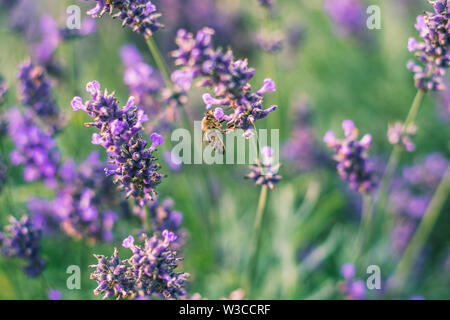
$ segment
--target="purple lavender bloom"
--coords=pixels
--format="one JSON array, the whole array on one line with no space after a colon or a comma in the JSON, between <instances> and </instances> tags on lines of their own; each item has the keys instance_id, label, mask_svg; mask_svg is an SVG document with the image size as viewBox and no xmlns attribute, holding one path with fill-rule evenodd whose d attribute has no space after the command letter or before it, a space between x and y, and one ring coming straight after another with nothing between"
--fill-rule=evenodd
<instances>
[{"instance_id":1,"label":"purple lavender bloom","mask_svg":"<svg viewBox=\"0 0 450 320\"><path fill-rule=\"evenodd\" d=\"M46 265L46 261L41 256L41 231L34 228L33 224L30 218L24 215L20 220L18 220L10 215L10 225L6 226L4 234L3 233L1 244L2 244L1 251L7 257L18 257L26 261L27 264L24 268L24 272L31 277L35 277L41 274Z\"/></svg>"},{"instance_id":2,"label":"purple lavender bloom","mask_svg":"<svg viewBox=\"0 0 450 320\"><path fill-rule=\"evenodd\" d=\"M100 131L92 135L92 143L101 145L106 149L112 168L105 168L106 174L114 176L114 182L119 184L119 189L126 191L126 197L134 196L142 204L153 197L156 193L155 188L161 181L163 175L157 171L161 168L152 154L162 142L162 138L156 134L152 134L152 143L149 147L146 140L142 136L143 123L149 119L144 112L136 107L134 97L130 97L126 105L122 108L118 108L118 102L114 95L105 90L104 94L101 93L100 84L96 81L88 83L86 87L92 98L84 103L80 97L73 97L72 106L74 110L82 110L86 112L93 118L94 122L85 124L96 128Z\"/></svg>"},{"instance_id":3,"label":"purple lavender bloom","mask_svg":"<svg viewBox=\"0 0 450 320\"><path fill-rule=\"evenodd\" d=\"M349 183L352 190L356 190L361 193L365 193L372 192L376 186L374 174L373 165L368 158L367 150L368 150L371 144L372 138L370 134L366 134L359 140L357 140L358 135L358 131L352 120L344 120L342 126L345 136L344 140L338 140L332 131L328 131L324 137L324 141L327 145L335 150L336 154L333 159L338 162L337 169L341 178Z\"/></svg>"},{"instance_id":4,"label":"purple lavender bloom","mask_svg":"<svg viewBox=\"0 0 450 320\"><path fill-rule=\"evenodd\" d=\"M338 285L339 290L346 296L346 299L353 300L361 300L365 299L365 286L364 281L355 279L355 273L356 273L354 264L350 263L345 263L341 268L341 273L345 280L344 282L340 282Z\"/></svg>"},{"instance_id":5,"label":"purple lavender bloom","mask_svg":"<svg viewBox=\"0 0 450 320\"><path fill-rule=\"evenodd\" d=\"M174 201L170 198L166 198L161 202L157 200L157 199L149 203L149 210L152 227L153 232L157 234L162 234L163 231L166 230L175 234L177 238L172 244L172 248L176 250L180 249L184 244L186 237L186 232L181 228L181 224L183 219L183 214L180 212L173 209Z\"/></svg>"},{"instance_id":6,"label":"purple lavender bloom","mask_svg":"<svg viewBox=\"0 0 450 320\"><path fill-rule=\"evenodd\" d=\"M27 202L27 207L29 214L31 220L32 218L33 226L38 229L47 234L55 230L59 227L57 222L54 218L54 209L53 202L48 199L32 197Z\"/></svg>"},{"instance_id":7,"label":"purple lavender bloom","mask_svg":"<svg viewBox=\"0 0 450 320\"><path fill-rule=\"evenodd\" d=\"M258 3L262 6L267 8L271 8L273 4L273 0L258 0Z\"/></svg>"},{"instance_id":8,"label":"purple lavender bloom","mask_svg":"<svg viewBox=\"0 0 450 320\"><path fill-rule=\"evenodd\" d=\"M350 280L354 278L355 274L355 268L354 264L350 263L345 263L347 264L342 265L341 269L341 273L343 277L347 280Z\"/></svg>"},{"instance_id":9,"label":"purple lavender bloom","mask_svg":"<svg viewBox=\"0 0 450 320\"><path fill-rule=\"evenodd\" d=\"M150 115L155 115L161 111L161 105L155 100L154 96L163 86L163 81L160 74L155 72L153 68L144 61L141 55L135 46L130 44L122 46L120 53L122 62L125 67L124 78L124 82L128 87L131 95L136 98L136 104L142 108Z\"/></svg>"},{"instance_id":10,"label":"purple lavender bloom","mask_svg":"<svg viewBox=\"0 0 450 320\"><path fill-rule=\"evenodd\" d=\"M406 67L415 73L414 78L416 88L428 91L436 91L445 89L445 84L444 82L446 70L450 64L449 43L450 45L449 20L449 12L450 6L448 0L437 0L429 3L433 5L434 12L427 12L423 15L418 15L415 27L420 33L422 41L418 42L413 38L408 39L408 51L414 52L418 61L410 60Z\"/></svg>"},{"instance_id":11,"label":"purple lavender bloom","mask_svg":"<svg viewBox=\"0 0 450 320\"><path fill-rule=\"evenodd\" d=\"M36 18L38 14L38 11L36 7L36 2L33 0L12 0L14 1L5 0L8 2L15 2L11 5L7 5L6 7L9 27L15 31L24 35L29 39L36 37L36 34L39 29L39 22Z\"/></svg>"},{"instance_id":12,"label":"purple lavender bloom","mask_svg":"<svg viewBox=\"0 0 450 320\"><path fill-rule=\"evenodd\" d=\"M5 9L10 9L16 5L17 3L17 1L15 0L0 0L0 6L7 8Z\"/></svg>"},{"instance_id":13,"label":"purple lavender bloom","mask_svg":"<svg viewBox=\"0 0 450 320\"><path fill-rule=\"evenodd\" d=\"M442 179L443 174L449 163L448 159L438 152L432 152L423 159L413 166L404 168L402 174L404 179L409 183L418 187L422 190L434 190Z\"/></svg>"},{"instance_id":14,"label":"purple lavender bloom","mask_svg":"<svg viewBox=\"0 0 450 320\"><path fill-rule=\"evenodd\" d=\"M171 170L175 172L179 172L181 169L182 163L182 159L181 159L175 154L174 154L170 151L166 150L163 154L163 158L165 162L166 162Z\"/></svg>"},{"instance_id":15,"label":"purple lavender bloom","mask_svg":"<svg viewBox=\"0 0 450 320\"><path fill-rule=\"evenodd\" d=\"M410 220L406 219L398 219L391 233L392 249L394 253L400 256L404 251L409 243L414 232L416 228L416 223Z\"/></svg>"},{"instance_id":16,"label":"purple lavender bloom","mask_svg":"<svg viewBox=\"0 0 450 320\"><path fill-rule=\"evenodd\" d=\"M305 27L301 24L293 24L288 27L286 31L286 36L288 44L293 48L296 48L301 44L305 37L306 33Z\"/></svg>"},{"instance_id":17,"label":"purple lavender bloom","mask_svg":"<svg viewBox=\"0 0 450 320\"><path fill-rule=\"evenodd\" d=\"M62 39L66 40L75 39L82 37L87 36L96 32L97 29L96 20L90 17L87 17L81 21L80 29L74 29L64 28L59 31L62 38Z\"/></svg>"},{"instance_id":18,"label":"purple lavender bloom","mask_svg":"<svg viewBox=\"0 0 450 320\"><path fill-rule=\"evenodd\" d=\"M49 289L48 292L48 296L49 300L61 300L62 298L62 292L58 290L54 289Z\"/></svg>"},{"instance_id":19,"label":"purple lavender bloom","mask_svg":"<svg viewBox=\"0 0 450 320\"><path fill-rule=\"evenodd\" d=\"M446 158L439 153L431 153L414 165L410 166L404 168L401 176L394 179L390 193L389 203L392 210L396 215L396 223L391 236L394 253L401 254L408 244L419 222L429 205L434 191L440 182L449 162Z\"/></svg>"},{"instance_id":20,"label":"purple lavender bloom","mask_svg":"<svg viewBox=\"0 0 450 320\"><path fill-rule=\"evenodd\" d=\"M442 178L444 172L448 165L448 160L439 153L431 153L415 165L410 166L403 168L402 176L394 180L393 187L391 193L391 204L395 212L414 218L419 218L423 216L431 198L432 194Z\"/></svg>"},{"instance_id":21,"label":"purple lavender bloom","mask_svg":"<svg viewBox=\"0 0 450 320\"><path fill-rule=\"evenodd\" d=\"M324 0L324 9L333 21L337 28L339 35L346 37L349 36L355 36L359 38L363 38L366 36L364 33L366 29L366 18L365 9L360 0Z\"/></svg>"},{"instance_id":22,"label":"purple lavender bloom","mask_svg":"<svg viewBox=\"0 0 450 320\"><path fill-rule=\"evenodd\" d=\"M189 275L186 273L180 273L175 271L180 259L172 249L171 245L177 238L174 233L165 230L159 235L155 235L150 238L144 238L144 246L136 245L132 236L128 236L123 242L123 246L132 251L132 256L126 260L121 260L118 256L118 252L116 248L111 259L101 255L94 255L98 262L98 264L89 266L97 269L91 274L90 278L97 281L98 285L94 292L95 295L104 294L104 299L114 297L117 299L124 298L133 297L148 298L154 296L166 299L177 299L185 296L186 292L184 288L185 282Z\"/></svg>"},{"instance_id":23,"label":"purple lavender bloom","mask_svg":"<svg viewBox=\"0 0 450 320\"><path fill-rule=\"evenodd\" d=\"M69 161L62 165L59 174L61 180L56 197L53 201L53 219L68 235L77 239L84 239L89 243L94 243L98 241L102 241L111 242L113 237L112 232L114 224L117 219L117 214L110 208L116 208L119 204L117 198L117 194L113 187L112 180L103 173L104 163L100 161L98 152L92 152L77 168L73 162Z\"/></svg>"},{"instance_id":24,"label":"purple lavender bloom","mask_svg":"<svg viewBox=\"0 0 450 320\"><path fill-rule=\"evenodd\" d=\"M156 296L167 299L176 299L185 296L186 292L184 288L185 282L189 275L186 273L180 273L175 271L179 259L176 255L176 252L171 249L171 243L177 239L176 235L168 230L164 230L160 236L155 235L144 240L144 246L135 245L130 248L133 254L129 261L136 283L136 289L140 296Z\"/></svg>"},{"instance_id":25,"label":"purple lavender bloom","mask_svg":"<svg viewBox=\"0 0 450 320\"><path fill-rule=\"evenodd\" d=\"M308 102L305 98L301 98L294 104L293 108L295 112L293 117L294 121L293 124L294 128L290 137L281 150L284 157L295 166L295 168L302 171L309 170L321 163L324 159L324 152L317 145L315 135L312 124L312 113L311 108Z\"/></svg>"},{"instance_id":26,"label":"purple lavender bloom","mask_svg":"<svg viewBox=\"0 0 450 320\"><path fill-rule=\"evenodd\" d=\"M62 40L59 28L56 22L51 15L46 14L41 17L40 22L40 26L42 38L40 43L37 44L34 48L34 57L38 60L41 65L47 65L50 61L52 57L54 52Z\"/></svg>"},{"instance_id":27,"label":"purple lavender bloom","mask_svg":"<svg viewBox=\"0 0 450 320\"><path fill-rule=\"evenodd\" d=\"M415 295L411 296L409 300L426 300L423 296L419 295Z\"/></svg>"},{"instance_id":28,"label":"purple lavender bloom","mask_svg":"<svg viewBox=\"0 0 450 320\"><path fill-rule=\"evenodd\" d=\"M254 181L256 185L265 185L271 189L273 189L275 184L280 181L282 177L278 173L281 164L274 164L273 152L272 148L267 146L262 148L261 152L262 158L262 162L260 159L256 159L256 164L250 166L251 172L245 177Z\"/></svg>"},{"instance_id":29,"label":"purple lavender bloom","mask_svg":"<svg viewBox=\"0 0 450 320\"><path fill-rule=\"evenodd\" d=\"M161 29L164 26L157 21L161 14L156 12L156 7L150 0L113 0L109 1L101 0L95 0L97 5L86 13L94 18L100 17L106 13L122 21L122 26L127 26L131 27L133 31L148 37L152 36L153 33Z\"/></svg>"},{"instance_id":30,"label":"purple lavender bloom","mask_svg":"<svg viewBox=\"0 0 450 320\"><path fill-rule=\"evenodd\" d=\"M44 132L35 124L33 119L29 112L23 114L17 109L10 109L8 115L9 126L8 127L8 132L12 139L15 145L15 149L11 153L11 162L16 165L24 164L24 179L29 182L41 180L46 183L49 187L56 187L56 175L59 162L59 153L56 147L56 143L49 135Z\"/></svg>"},{"instance_id":31,"label":"purple lavender bloom","mask_svg":"<svg viewBox=\"0 0 450 320\"><path fill-rule=\"evenodd\" d=\"M271 112L275 110L278 106L272 106L263 110L263 96L266 92L275 90L275 85L272 80L266 78L264 86L254 93L249 82L253 77L255 70L248 67L248 60L234 60L233 54L231 50L225 52L220 49L214 49L212 41L214 30L205 27L198 31L195 36L183 29L179 30L175 41L179 48L171 53L175 60L175 64L182 67L171 76L173 80L182 79L181 83L177 83L182 87L188 87L187 83L196 78L201 78L197 84L198 86L213 87L215 97L204 95L204 100L207 110L216 105L225 106L233 112L224 117L227 121L226 127L230 129L239 128L248 134L244 136L249 137L255 121L264 118ZM267 86L268 82L272 85Z\"/></svg>"},{"instance_id":32,"label":"purple lavender bloom","mask_svg":"<svg viewBox=\"0 0 450 320\"><path fill-rule=\"evenodd\" d=\"M21 102L31 110L36 117L36 120L41 122L42 126L50 133L59 131L61 126L61 116L57 107L51 95L51 85L45 71L42 67L35 65L30 61L26 61L20 65L18 76L19 81Z\"/></svg>"},{"instance_id":33,"label":"purple lavender bloom","mask_svg":"<svg viewBox=\"0 0 450 320\"><path fill-rule=\"evenodd\" d=\"M107 299L113 297L117 299L131 297L132 299L135 295L135 280L133 277L132 271L126 260L121 260L118 256L118 252L116 248L114 248L113 255L109 258L102 255L93 255L97 260L97 265L90 265L91 268L95 268L95 271L90 275L90 279L97 281L98 286L93 291L95 295L99 295L103 294L103 299Z\"/></svg>"},{"instance_id":34,"label":"purple lavender bloom","mask_svg":"<svg viewBox=\"0 0 450 320\"><path fill-rule=\"evenodd\" d=\"M387 134L388 140L390 144L397 145L401 145L405 150L409 152L413 152L416 146L412 140L412 137L417 133L417 127L414 123L410 123L405 129L402 122L396 122L393 124L389 124Z\"/></svg>"}]
</instances>

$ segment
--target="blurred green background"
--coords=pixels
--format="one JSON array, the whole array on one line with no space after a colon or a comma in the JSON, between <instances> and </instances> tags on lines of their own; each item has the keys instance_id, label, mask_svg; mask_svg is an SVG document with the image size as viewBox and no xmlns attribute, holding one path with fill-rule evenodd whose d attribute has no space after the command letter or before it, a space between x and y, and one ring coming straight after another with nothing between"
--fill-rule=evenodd
<instances>
[{"instance_id":1,"label":"blurred green background","mask_svg":"<svg viewBox=\"0 0 450 320\"><path fill-rule=\"evenodd\" d=\"M369 4L380 5L382 30L366 30L371 39L366 42L351 36L343 37L337 35L336 26L324 10L321 0L279 0L273 15L269 16L255 1L219 0L217 11L239 14L240 20L231 33L219 40L224 47L232 46L236 57L247 58L256 71L252 84L257 88L264 78L271 77L277 84L277 93L266 96L265 105L278 104L280 109L258 123L258 128L279 128L281 141L287 141L293 129L293 105L302 94L307 96L312 109L312 125L317 143L322 149L322 136L331 128L340 136L342 119L353 119L361 134L370 133L374 136L370 154L385 162L392 148L385 137L388 123L404 119L416 92L411 73L406 68L406 63L412 56L406 48L408 37L418 35L413 26L417 15L429 7L425 1L372 0ZM341 265L351 260L351 246L359 226L359 197L340 180L332 164L319 165L310 170L297 171L286 161L279 172L284 178L269 195L267 209L263 223L263 241L258 263L257 286L250 298L279 299L344 299L338 288ZM170 197L174 199L174 208L184 214L183 226L188 232L182 269L191 274L188 291L210 299L226 298L233 290L243 287L252 229L260 188L243 179L248 170L246 165L184 166L180 172L171 172L163 162L163 172L168 175L157 189L161 198ZM81 39L64 42L58 47L55 56L63 65L64 78L54 81L53 94L61 110L70 116L70 122L56 140L64 158L84 159L96 147L90 144L91 130L82 126L87 119L84 113L71 111L70 102L74 95L86 96L84 89L85 83L94 79L99 81L103 88L114 90L123 106L129 94L123 80L123 68L118 52L124 43L135 43L148 63L154 64L143 39L106 15L97 21L97 32ZM62 235L43 238L43 256L49 260L43 278L29 279L21 271L22 261L0 259L0 299L46 299L48 287L62 291L64 299L99 299L92 294L96 282L89 280L89 264L95 263L92 253L111 255L114 246L121 248L121 241L135 227L124 221L118 221L114 244L89 245ZM394 298L408 299L415 295L431 299L450 299L450 277L444 263L450 253L449 230L450 220L447 204L427 243L427 250L408 282ZM402 163L409 164L432 151L438 151L448 158L449 135L448 124L438 120L435 94L428 94L418 116L417 151L410 154L403 154ZM18 104L16 75L18 64L28 58L30 49L27 39L8 27L8 13L1 8L0 19L0 71L11 88L5 107ZM0 196L0 223L6 224L8 214L19 216L26 211L26 201L33 196L51 196L51 192L38 183L25 183L22 178L22 167L8 169L9 184ZM357 279L367 279L366 266L373 264L380 266L384 286L401 257L392 252L390 235L387 231L376 236L357 262ZM263 28L283 31L295 24L301 25L304 34L297 47L287 47L279 54L262 53L254 44L255 33ZM60 26L64 25L66 8L75 1L39 0L38 13L51 13ZM165 19L166 12L161 9L165 29L155 34L155 39L164 53L169 66L173 69L173 61L166 53L174 47L172 30ZM66 267L73 264L81 266L82 290L66 289ZM190 91L188 106L200 121L204 105L201 100L202 88ZM384 290L368 290L367 298L383 298ZM94 5L81 1L82 14ZM168 148L167 144L158 150L160 154ZM186 25L189 31L197 31L192 26ZM13 147L8 141L7 151Z\"/></svg>"}]
</instances>

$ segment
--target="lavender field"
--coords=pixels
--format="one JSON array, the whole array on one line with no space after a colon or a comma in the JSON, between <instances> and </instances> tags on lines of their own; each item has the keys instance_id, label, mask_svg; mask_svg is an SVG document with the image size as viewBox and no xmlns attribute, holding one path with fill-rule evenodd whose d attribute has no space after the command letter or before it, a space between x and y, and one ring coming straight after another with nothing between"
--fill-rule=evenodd
<instances>
[{"instance_id":1,"label":"lavender field","mask_svg":"<svg viewBox=\"0 0 450 320\"><path fill-rule=\"evenodd\" d=\"M450 84L446 73L450 63L450 0L0 0L0 299L54 300L103 299L230 299L307 300L450 299L450 142Z\"/></svg>"}]
</instances>

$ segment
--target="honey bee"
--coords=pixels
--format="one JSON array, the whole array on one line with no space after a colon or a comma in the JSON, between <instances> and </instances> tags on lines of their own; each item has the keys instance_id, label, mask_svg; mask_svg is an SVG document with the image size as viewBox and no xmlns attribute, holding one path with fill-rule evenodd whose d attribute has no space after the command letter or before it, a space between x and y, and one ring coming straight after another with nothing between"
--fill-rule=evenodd
<instances>
[{"instance_id":1,"label":"honey bee","mask_svg":"<svg viewBox=\"0 0 450 320\"><path fill-rule=\"evenodd\" d=\"M225 154L225 146L221 137L222 135L227 133L227 129L224 129L225 120L217 120L214 116L213 111L209 110L205 114L202 120L202 137L203 145L205 146L210 144L213 149L217 152L221 154Z\"/></svg>"}]
</instances>

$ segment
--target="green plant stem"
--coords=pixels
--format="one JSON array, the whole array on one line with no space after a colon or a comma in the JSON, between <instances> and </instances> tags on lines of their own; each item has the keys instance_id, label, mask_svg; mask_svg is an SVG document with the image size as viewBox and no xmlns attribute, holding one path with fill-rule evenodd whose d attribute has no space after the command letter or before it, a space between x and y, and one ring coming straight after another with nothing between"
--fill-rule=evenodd
<instances>
[{"instance_id":1,"label":"green plant stem","mask_svg":"<svg viewBox=\"0 0 450 320\"><path fill-rule=\"evenodd\" d=\"M168 87L172 89L173 88L173 84L170 78L169 71L167 66L162 56L160 51L153 38L154 37L146 37L146 42L153 57L155 61L155 62L163 76L167 86Z\"/></svg>"},{"instance_id":2,"label":"green plant stem","mask_svg":"<svg viewBox=\"0 0 450 320\"><path fill-rule=\"evenodd\" d=\"M355 249L353 255L353 260L357 260L359 257L361 251L364 247L366 240L370 235L370 229L372 218L371 202L371 198L370 194L363 194L362 197L362 209L360 226L359 228L357 237L355 241Z\"/></svg>"},{"instance_id":3,"label":"green plant stem","mask_svg":"<svg viewBox=\"0 0 450 320\"><path fill-rule=\"evenodd\" d=\"M144 228L147 233L150 233L150 214L149 210L148 205L144 205Z\"/></svg>"},{"instance_id":4,"label":"green plant stem","mask_svg":"<svg viewBox=\"0 0 450 320\"><path fill-rule=\"evenodd\" d=\"M261 235L262 223L264 215L266 205L267 201L268 188L265 184L261 188L255 219L252 236L251 243L249 259L248 270L248 277L249 293L250 295L253 289L253 281L257 271L257 265L261 242ZM259 138L256 127L253 123L253 128L255 132L255 137L257 153L258 160L260 156L260 143Z\"/></svg>"},{"instance_id":5,"label":"green plant stem","mask_svg":"<svg viewBox=\"0 0 450 320\"><path fill-rule=\"evenodd\" d=\"M408 277L410 272L434 226L445 203L448 198L450 190L450 166L448 166L444 176L443 177L433 196L431 201L413 237L409 243L397 267L394 277L394 285L401 285Z\"/></svg>"},{"instance_id":6,"label":"green plant stem","mask_svg":"<svg viewBox=\"0 0 450 320\"><path fill-rule=\"evenodd\" d=\"M268 187L264 184L261 188L255 219L251 244L250 251L249 265L248 270L248 275L249 287L250 293L253 288L253 280L255 276L257 269L257 263L261 242L261 230L264 213L267 201Z\"/></svg>"},{"instance_id":7,"label":"green plant stem","mask_svg":"<svg viewBox=\"0 0 450 320\"><path fill-rule=\"evenodd\" d=\"M412 104L407 117L403 125L403 133L406 132L408 126L415 121L416 118L420 107L422 103L424 96L426 92L422 89L419 89L417 93Z\"/></svg>"}]
</instances>

